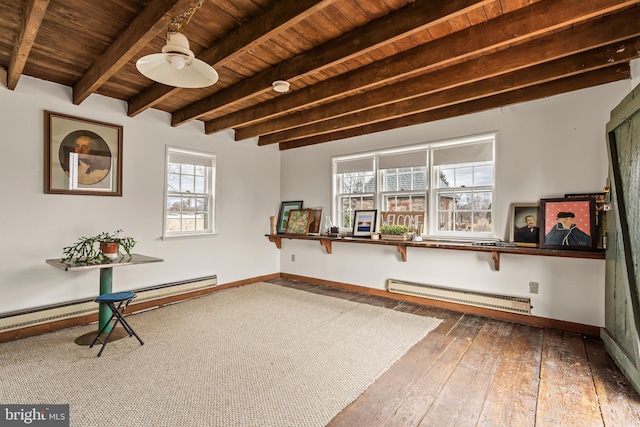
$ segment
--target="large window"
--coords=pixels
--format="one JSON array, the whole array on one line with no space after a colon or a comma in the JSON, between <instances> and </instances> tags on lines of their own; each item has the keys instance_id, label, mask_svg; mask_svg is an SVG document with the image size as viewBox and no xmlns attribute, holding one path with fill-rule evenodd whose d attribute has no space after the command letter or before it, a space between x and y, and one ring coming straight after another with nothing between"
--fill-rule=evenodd
<instances>
[{"instance_id":1,"label":"large window","mask_svg":"<svg viewBox=\"0 0 640 427\"><path fill-rule=\"evenodd\" d=\"M166 176L164 230L163 236L177 236L207 234L214 234L214 199L216 156L212 154L167 147L166 156Z\"/></svg>"},{"instance_id":2,"label":"large window","mask_svg":"<svg viewBox=\"0 0 640 427\"><path fill-rule=\"evenodd\" d=\"M495 195L494 176L494 157L495 133L450 141L419 145L402 149L365 153L355 156L337 157L333 159L333 191L332 220L339 226L351 229L354 211L360 209L377 209L381 211L404 211L424 213L424 234L442 237L493 237L493 208Z\"/></svg>"}]
</instances>

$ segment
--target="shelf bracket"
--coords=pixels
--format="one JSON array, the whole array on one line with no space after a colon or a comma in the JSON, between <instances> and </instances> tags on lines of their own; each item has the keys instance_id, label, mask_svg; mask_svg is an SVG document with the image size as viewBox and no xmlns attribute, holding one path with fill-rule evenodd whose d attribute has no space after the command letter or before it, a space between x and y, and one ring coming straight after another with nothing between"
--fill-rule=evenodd
<instances>
[{"instance_id":1,"label":"shelf bracket","mask_svg":"<svg viewBox=\"0 0 640 427\"><path fill-rule=\"evenodd\" d=\"M492 251L492 258L494 262L495 270L498 271L500 270L500 252L494 251Z\"/></svg>"},{"instance_id":2,"label":"shelf bracket","mask_svg":"<svg viewBox=\"0 0 640 427\"><path fill-rule=\"evenodd\" d=\"M402 257L402 261L406 262L407 258L407 247L404 245L398 245L397 248L398 252L400 253Z\"/></svg>"},{"instance_id":3,"label":"shelf bracket","mask_svg":"<svg viewBox=\"0 0 640 427\"><path fill-rule=\"evenodd\" d=\"M321 239L320 241L321 245L325 248L328 254L332 254L332 244L331 240L327 239Z\"/></svg>"},{"instance_id":4,"label":"shelf bracket","mask_svg":"<svg viewBox=\"0 0 640 427\"><path fill-rule=\"evenodd\" d=\"M273 235L269 236L269 241L275 243L276 247L279 249L281 249L281 237L277 236L271 236Z\"/></svg>"}]
</instances>

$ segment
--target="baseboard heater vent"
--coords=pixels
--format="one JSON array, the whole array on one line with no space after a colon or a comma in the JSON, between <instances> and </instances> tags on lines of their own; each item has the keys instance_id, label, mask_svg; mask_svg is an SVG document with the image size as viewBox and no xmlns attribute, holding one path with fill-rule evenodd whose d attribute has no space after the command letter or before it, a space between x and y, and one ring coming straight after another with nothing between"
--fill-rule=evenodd
<instances>
[{"instance_id":1,"label":"baseboard heater vent","mask_svg":"<svg viewBox=\"0 0 640 427\"><path fill-rule=\"evenodd\" d=\"M0 316L0 332L7 332L13 330L77 317L90 315L98 312L98 304L91 299L77 301L4 314ZM134 312L136 304L174 296L217 286L217 275L160 285L134 290L137 296L131 304Z\"/></svg>"},{"instance_id":2,"label":"baseboard heater vent","mask_svg":"<svg viewBox=\"0 0 640 427\"><path fill-rule=\"evenodd\" d=\"M520 314L531 315L531 302L530 298L517 297L486 293L448 288L425 284L421 284L389 279L387 285L388 291L396 293L467 305Z\"/></svg>"}]
</instances>

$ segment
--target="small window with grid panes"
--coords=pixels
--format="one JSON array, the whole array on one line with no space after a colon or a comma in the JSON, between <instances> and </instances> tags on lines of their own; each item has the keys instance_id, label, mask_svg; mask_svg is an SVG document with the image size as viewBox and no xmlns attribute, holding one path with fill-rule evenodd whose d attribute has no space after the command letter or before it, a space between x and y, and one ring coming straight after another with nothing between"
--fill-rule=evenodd
<instances>
[{"instance_id":1,"label":"small window with grid panes","mask_svg":"<svg viewBox=\"0 0 640 427\"><path fill-rule=\"evenodd\" d=\"M212 154L167 147L164 229L163 237L208 234L214 234L214 197L216 156Z\"/></svg>"}]
</instances>

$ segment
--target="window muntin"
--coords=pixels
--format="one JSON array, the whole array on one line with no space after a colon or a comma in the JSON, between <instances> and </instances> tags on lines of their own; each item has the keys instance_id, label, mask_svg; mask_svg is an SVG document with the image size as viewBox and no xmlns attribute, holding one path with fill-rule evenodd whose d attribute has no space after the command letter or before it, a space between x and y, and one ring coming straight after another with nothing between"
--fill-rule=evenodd
<instances>
[{"instance_id":1,"label":"window muntin","mask_svg":"<svg viewBox=\"0 0 640 427\"><path fill-rule=\"evenodd\" d=\"M179 236L201 234L212 234L214 230L214 221L215 155L167 147L166 162L166 175L164 228L163 236Z\"/></svg>"},{"instance_id":2,"label":"window muntin","mask_svg":"<svg viewBox=\"0 0 640 427\"><path fill-rule=\"evenodd\" d=\"M348 228L352 227L353 211L357 209L377 209L381 211L409 211L425 213L425 234L435 236L468 237L493 237L493 202L495 195L494 150L495 134L441 143L418 146L407 149L373 153L358 158L361 167L366 163L368 171L350 176L344 173L334 173L335 182L334 193L334 225ZM334 162L334 171L338 171L337 163L350 161L337 158ZM434 184L432 189L429 185L430 179Z\"/></svg>"},{"instance_id":3,"label":"window muntin","mask_svg":"<svg viewBox=\"0 0 640 427\"><path fill-rule=\"evenodd\" d=\"M396 168L390 169L381 169L382 183L382 192L398 191L421 190L425 190L427 186L427 179L426 166L421 166L419 167Z\"/></svg>"},{"instance_id":4,"label":"window muntin","mask_svg":"<svg viewBox=\"0 0 640 427\"><path fill-rule=\"evenodd\" d=\"M382 194L382 211L394 211L413 212L420 211L424 212L426 209L426 203L425 205L426 198L424 193L416 193L414 194L411 193L407 194Z\"/></svg>"},{"instance_id":5,"label":"window muntin","mask_svg":"<svg viewBox=\"0 0 640 427\"><path fill-rule=\"evenodd\" d=\"M492 232L492 220L491 211L493 191L493 162L486 162L464 163L434 167L435 174L439 177L436 192L437 196L437 215L439 219L436 225L436 231L449 232L454 231L458 232L487 233Z\"/></svg>"},{"instance_id":6,"label":"window muntin","mask_svg":"<svg viewBox=\"0 0 640 427\"><path fill-rule=\"evenodd\" d=\"M382 201L380 210L385 211L425 211L426 205L427 171L426 166L411 166L413 167L398 168L380 169L381 183L381 192Z\"/></svg>"},{"instance_id":7,"label":"window muntin","mask_svg":"<svg viewBox=\"0 0 640 427\"><path fill-rule=\"evenodd\" d=\"M335 163L334 186L336 196L334 225L352 228L355 210L370 209L374 209L375 205L376 179L372 157L365 157L363 158L355 158L342 160Z\"/></svg>"},{"instance_id":8,"label":"window muntin","mask_svg":"<svg viewBox=\"0 0 640 427\"><path fill-rule=\"evenodd\" d=\"M354 216L356 210L374 209L374 199L373 195L367 195L351 196L345 195L340 197L340 206L339 213L343 228L344 227L352 228L353 224Z\"/></svg>"}]
</instances>

